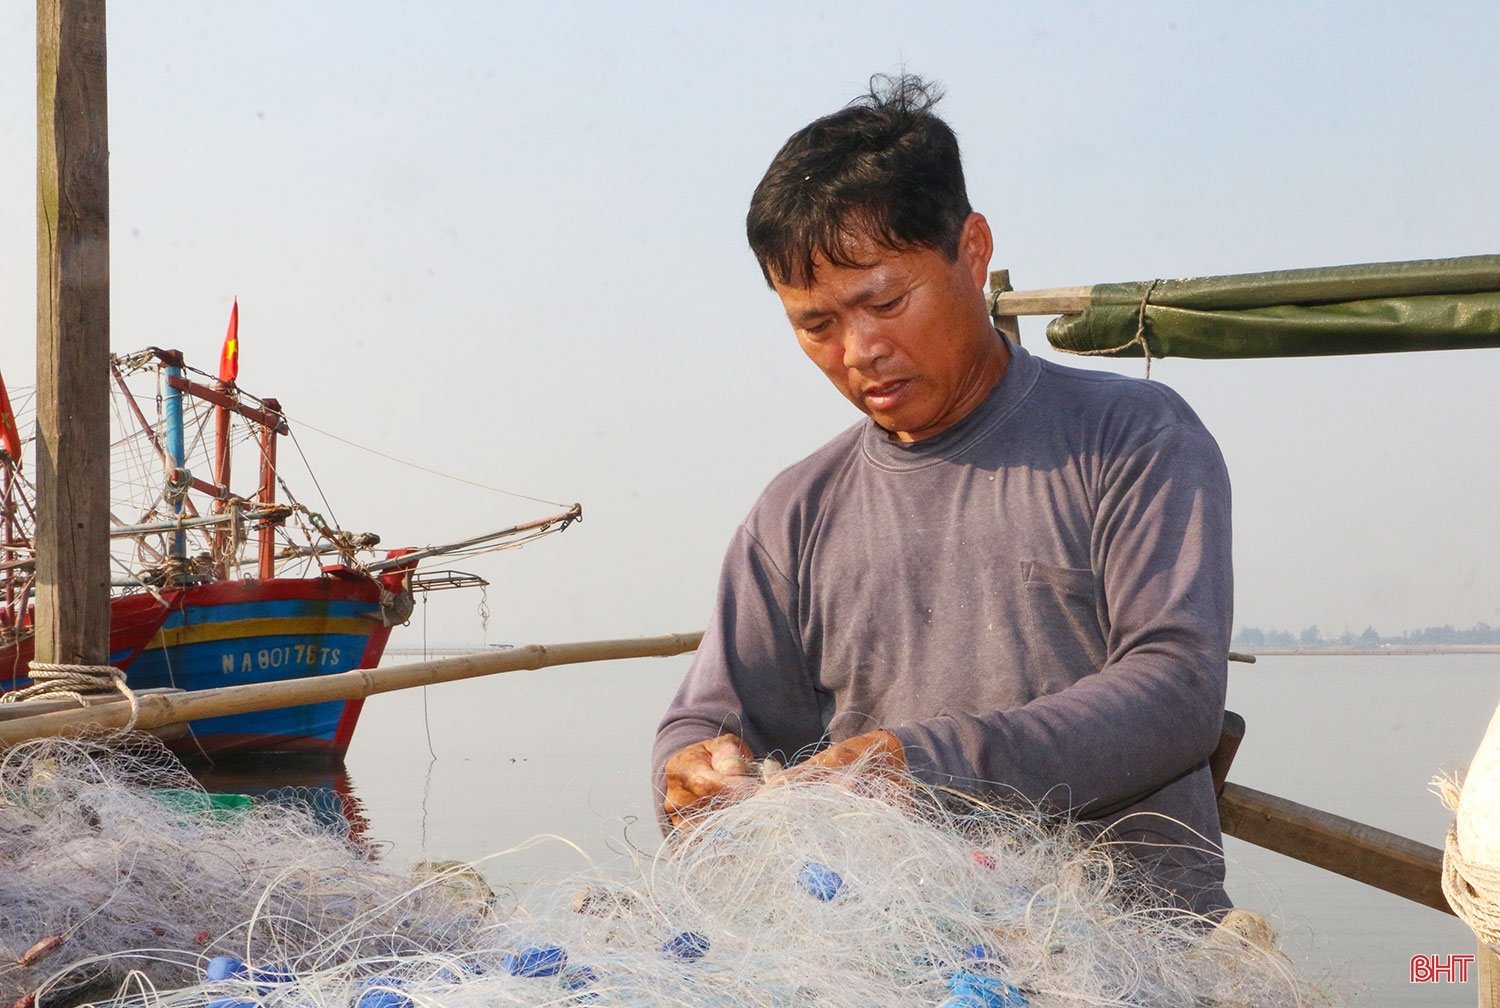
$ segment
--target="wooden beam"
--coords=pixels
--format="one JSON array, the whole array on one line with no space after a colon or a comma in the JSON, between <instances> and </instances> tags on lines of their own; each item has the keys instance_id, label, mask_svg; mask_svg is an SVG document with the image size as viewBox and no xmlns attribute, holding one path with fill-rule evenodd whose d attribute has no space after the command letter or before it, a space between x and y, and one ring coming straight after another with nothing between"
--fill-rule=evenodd
<instances>
[{"instance_id":1,"label":"wooden beam","mask_svg":"<svg viewBox=\"0 0 1500 1008\"><path fill-rule=\"evenodd\" d=\"M1091 285L1024 291L1005 291L994 296L994 308L995 314L1012 316L1027 315L1054 315L1080 312L1089 306L1093 289Z\"/></svg>"},{"instance_id":2,"label":"wooden beam","mask_svg":"<svg viewBox=\"0 0 1500 1008\"><path fill-rule=\"evenodd\" d=\"M296 680L225 687L171 695L157 694L139 697L137 727L144 730L196 719L340 700L352 700L401 689L522 670L577 663L654 656L672 656L695 650L702 638L701 632L643 638L534 645L486 653L376 669L358 670ZM33 738L64 735L91 729L122 728L129 720L129 706L123 699L89 708L47 713L0 723L0 749Z\"/></svg>"},{"instance_id":3,"label":"wooden beam","mask_svg":"<svg viewBox=\"0 0 1500 1008\"><path fill-rule=\"evenodd\" d=\"M1224 833L1444 912L1453 913L1441 890L1442 851L1437 848L1339 816L1229 782L1219 796L1219 812Z\"/></svg>"},{"instance_id":4,"label":"wooden beam","mask_svg":"<svg viewBox=\"0 0 1500 1008\"><path fill-rule=\"evenodd\" d=\"M285 434L290 431L284 416L244 404L222 389L216 389L175 376L169 376L167 380L171 387L192 395L225 410L235 413L279 434Z\"/></svg>"},{"instance_id":5,"label":"wooden beam","mask_svg":"<svg viewBox=\"0 0 1500 1008\"><path fill-rule=\"evenodd\" d=\"M108 496L109 480L109 228L105 0L37 0L38 139L37 240L37 428L36 449L38 509L35 538L37 554L36 660L102 666L108 659L109 611Z\"/></svg>"}]
</instances>

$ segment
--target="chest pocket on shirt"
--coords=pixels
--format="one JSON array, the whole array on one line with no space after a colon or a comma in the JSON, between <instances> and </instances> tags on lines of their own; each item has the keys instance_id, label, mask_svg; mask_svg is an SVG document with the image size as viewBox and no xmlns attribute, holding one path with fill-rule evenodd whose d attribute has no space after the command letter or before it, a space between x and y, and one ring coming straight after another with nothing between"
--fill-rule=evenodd
<instances>
[{"instance_id":1,"label":"chest pocket on shirt","mask_svg":"<svg viewBox=\"0 0 1500 1008\"><path fill-rule=\"evenodd\" d=\"M1057 650L1067 651L1080 647L1089 653L1101 649L1103 636L1096 607L1094 574L1091 570L1064 567L1033 561L1020 561L1025 599L1025 618L1028 631L1037 636L1031 641L1032 647L1042 652Z\"/></svg>"}]
</instances>

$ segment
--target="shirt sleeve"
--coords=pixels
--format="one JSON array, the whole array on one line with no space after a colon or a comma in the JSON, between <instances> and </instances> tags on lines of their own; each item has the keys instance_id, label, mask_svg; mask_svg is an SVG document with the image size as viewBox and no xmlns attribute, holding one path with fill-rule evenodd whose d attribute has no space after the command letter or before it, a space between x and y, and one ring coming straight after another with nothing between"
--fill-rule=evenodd
<instances>
[{"instance_id":1,"label":"shirt sleeve","mask_svg":"<svg viewBox=\"0 0 1500 1008\"><path fill-rule=\"evenodd\" d=\"M797 596L794 582L745 526L739 527L730 545L722 569L713 616L686 676L658 728L652 755L654 788L659 799L663 794L663 768L668 758L683 747L727 733L738 734L757 755L778 754L783 760L822 737L825 729L824 706L831 706L831 698L815 690L804 658L796 616Z\"/></svg>"},{"instance_id":2,"label":"shirt sleeve","mask_svg":"<svg viewBox=\"0 0 1500 1008\"><path fill-rule=\"evenodd\" d=\"M1074 684L1011 710L951 711L891 728L905 747L913 772L930 783L995 781L1034 802L1086 817L1104 816L1129 805L1200 766L1214 750L1220 735L1227 680L1226 662L1232 622L1231 524L1229 479L1217 444L1200 425L1180 421L1163 429L1143 445L1101 466L1090 553L1102 597L1107 660L1101 669L1069 670Z\"/></svg>"}]
</instances>

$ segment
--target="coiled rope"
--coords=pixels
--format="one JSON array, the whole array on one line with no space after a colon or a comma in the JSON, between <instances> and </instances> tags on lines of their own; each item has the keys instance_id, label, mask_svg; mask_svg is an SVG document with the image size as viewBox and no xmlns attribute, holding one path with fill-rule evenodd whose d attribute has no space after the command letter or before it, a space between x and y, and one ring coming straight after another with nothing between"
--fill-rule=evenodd
<instances>
[{"instance_id":1,"label":"coiled rope","mask_svg":"<svg viewBox=\"0 0 1500 1008\"><path fill-rule=\"evenodd\" d=\"M137 721L139 705L136 695L127 686L124 672L114 666L39 662L31 661L28 672L34 684L0 696L0 703L15 703L35 699L71 698L81 706L87 706L86 697L117 691L130 703L130 717L125 731L133 729Z\"/></svg>"}]
</instances>

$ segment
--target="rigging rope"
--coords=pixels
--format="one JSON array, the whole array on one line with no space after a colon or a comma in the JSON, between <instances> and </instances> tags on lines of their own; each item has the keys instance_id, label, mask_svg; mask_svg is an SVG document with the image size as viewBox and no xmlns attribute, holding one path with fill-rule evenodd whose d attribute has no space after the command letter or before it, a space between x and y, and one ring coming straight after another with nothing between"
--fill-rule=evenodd
<instances>
[{"instance_id":1,"label":"rigging rope","mask_svg":"<svg viewBox=\"0 0 1500 1008\"><path fill-rule=\"evenodd\" d=\"M347 439L299 419L297 425L317 432L344 444L407 467L459 483L516 498L563 508L569 505L565 502L560 502L507 490L440 471L391 455Z\"/></svg>"},{"instance_id":2,"label":"rigging rope","mask_svg":"<svg viewBox=\"0 0 1500 1008\"><path fill-rule=\"evenodd\" d=\"M341 526L313 470L304 453L296 436L295 429L288 427L288 431L294 446L297 450L309 475L316 489L323 501L325 509L333 519L333 524L336 528Z\"/></svg>"}]
</instances>

